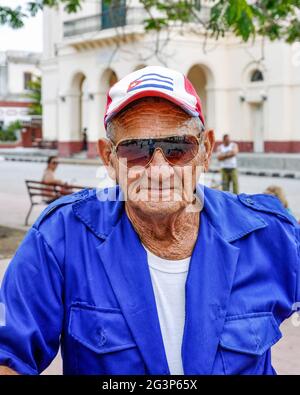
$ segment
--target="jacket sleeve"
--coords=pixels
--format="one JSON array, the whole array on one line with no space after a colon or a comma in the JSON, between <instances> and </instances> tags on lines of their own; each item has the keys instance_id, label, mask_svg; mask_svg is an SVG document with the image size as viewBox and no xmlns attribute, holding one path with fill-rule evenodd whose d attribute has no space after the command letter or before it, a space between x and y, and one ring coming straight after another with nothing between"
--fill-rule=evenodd
<instances>
[{"instance_id":1,"label":"jacket sleeve","mask_svg":"<svg viewBox=\"0 0 300 395\"><path fill-rule=\"evenodd\" d=\"M62 324L63 311L62 292L63 275L52 248L46 243L42 234L35 228L31 228L10 263L3 280L0 293L0 365L5 365L22 374L39 374L51 363L58 351Z\"/></svg>"},{"instance_id":2,"label":"jacket sleeve","mask_svg":"<svg viewBox=\"0 0 300 395\"><path fill-rule=\"evenodd\" d=\"M296 289L295 304L293 310L300 310L300 225L296 227L296 239L298 255L297 270L297 274Z\"/></svg>"}]
</instances>

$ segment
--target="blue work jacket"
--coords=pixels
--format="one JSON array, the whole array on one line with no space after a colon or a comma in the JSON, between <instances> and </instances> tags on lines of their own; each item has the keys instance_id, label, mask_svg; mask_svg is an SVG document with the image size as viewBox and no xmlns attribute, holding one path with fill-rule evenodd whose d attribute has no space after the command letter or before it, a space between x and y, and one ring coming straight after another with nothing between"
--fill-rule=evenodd
<instances>
[{"instance_id":1,"label":"blue work jacket","mask_svg":"<svg viewBox=\"0 0 300 395\"><path fill-rule=\"evenodd\" d=\"M8 267L1 288L2 323L0 327L0 365L6 365L23 374L39 374L51 363L61 345L64 374L170 374L163 343L145 249L126 214L122 199L110 200L122 195L118 187L99 191L86 190L61 198L48 206L29 231ZM200 228L191 259L186 285L186 300L185 323L182 344L182 360L185 374L275 374L271 361L270 349L281 337L279 326L293 311L293 304L300 300L299 258L299 226L282 206L277 198L265 195L234 195L199 186L196 191L205 204L200 214Z\"/></svg>"}]
</instances>

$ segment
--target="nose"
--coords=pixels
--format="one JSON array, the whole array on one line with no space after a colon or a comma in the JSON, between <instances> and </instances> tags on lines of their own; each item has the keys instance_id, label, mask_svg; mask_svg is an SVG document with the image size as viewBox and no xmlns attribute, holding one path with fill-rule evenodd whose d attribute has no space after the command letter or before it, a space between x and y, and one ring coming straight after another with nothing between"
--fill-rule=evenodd
<instances>
[{"instance_id":1,"label":"nose","mask_svg":"<svg viewBox=\"0 0 300 395\"><path fill-rule=\"evenodd\" d=\"M165 158L161 149L160 148L156 148L151 161L151 166L162 166L164 165L169 166L169 164Z\"/></svg>"},{"instance_id":2,"label":"nose","mask_svg":"<svg viewBox=\"0 0 300 395\"><path fill-rule=\"evenodd\" d=\"M174 171L173 167L169 164L165 158L161 149L157 148L154 153L149 168L149 179L151 179L152 186L154 184L163 186L165 182L166 183L169 183L173 177L174 175Z\"/></svg>"}]
</instances>

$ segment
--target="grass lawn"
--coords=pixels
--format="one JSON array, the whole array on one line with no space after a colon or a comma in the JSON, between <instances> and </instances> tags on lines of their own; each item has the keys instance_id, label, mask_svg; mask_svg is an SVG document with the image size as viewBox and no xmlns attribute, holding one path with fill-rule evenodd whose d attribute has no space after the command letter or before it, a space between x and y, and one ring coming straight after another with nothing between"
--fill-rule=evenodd
<instances>
[{"instance_id":1,"label":"grass lawn","mask_svg":"<svg viewBox=\"0 0 300 395\"><path fill-rule=\"evenodd\" d=\"M16 229L3 226L0 226L0 259L2 259L9 258L13 256L16 250L23 239L26 233L26 231L24 231Z\"/></svg>"}]
</instances>

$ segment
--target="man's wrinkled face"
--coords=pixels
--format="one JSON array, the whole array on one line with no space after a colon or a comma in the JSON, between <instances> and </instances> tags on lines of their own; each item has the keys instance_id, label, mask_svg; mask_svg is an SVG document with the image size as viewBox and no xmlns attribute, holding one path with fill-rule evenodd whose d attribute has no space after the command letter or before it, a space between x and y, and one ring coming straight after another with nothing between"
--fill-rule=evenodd
<instances>
[{"instance_id":1,"label":"man's wrinkled face","mask_svg":"<svg viewBox=\"0 0 300 395\"><path fill-rule=\"evenodd\" d=\"M200 139L194 159L183 165L173 165L168 162L161 147L154 151L151 161L145 166L127 167L125 161L112 149L110 154L108 170L110 175L114 176L124 192L129 205L146 213L164 214L175 212L181 208L186 207L195 200L194 193L197 181L201 173L207 168L213 145L213 132L203 132L199 118L192 117L185 112L181 108L166 100L158 98L145 98L137 101L114 118L109 128L109 136L116 147L120 141L134 139L167 138L171 136L178 136L193 135ZM99 141L99 151L103 153L103 142Z\"/></svg>"}]
</instances>

